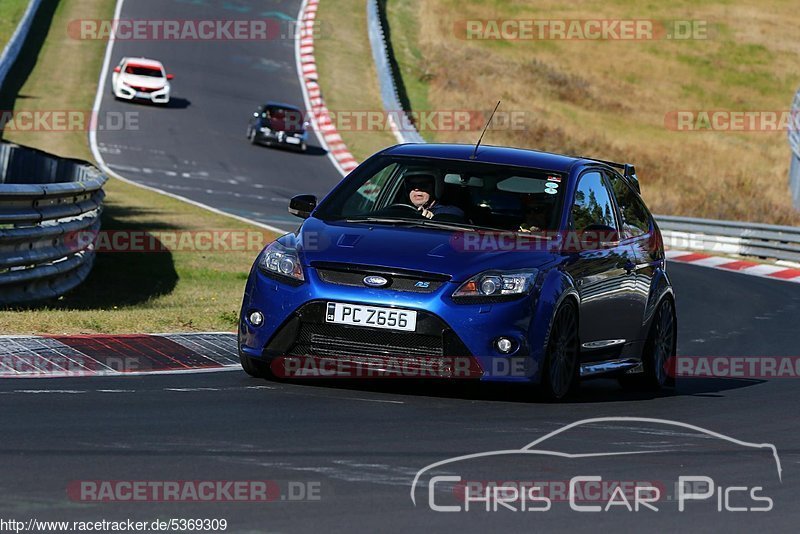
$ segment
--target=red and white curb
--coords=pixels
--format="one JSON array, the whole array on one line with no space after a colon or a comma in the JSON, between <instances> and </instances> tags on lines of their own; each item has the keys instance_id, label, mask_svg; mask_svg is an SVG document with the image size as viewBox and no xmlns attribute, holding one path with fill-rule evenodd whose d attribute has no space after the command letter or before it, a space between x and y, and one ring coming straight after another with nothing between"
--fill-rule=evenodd
<instances>
[{"instance_id":1,"label":"red and white curb","mask_svg":"<svg viewBox=\"0 0 800 534\"><path fill-rule=\"evenodd\" d=\"M237 370L239 366L236 335L229 333L198 333L194 334L24 336L0 336L0 378L46 378L100 376L120 376Z\"/></svg>"},{"instance_id":2,"label":"red and white curb","mask_svg":"<svg viewBox=\"0 0 800 534\"><path fill-rule=\"evenodd\" d=\"M670 249L666 251L666 258L671 261L735 272L750 275L791 282L800 283L800 268L773 264L765 264L744 260L740 260L691 251Z\"/></svg>"},{"instance_id":3,"label":"red and white curb","mask_svg":"<svg viewBox=\"0 0 800 534\"><path fill-rule=\"evenodd\" d=\"M344 175L355 169L358 163L348 149L337 129L325 104L318 81L318 75L316 62L314 54L314 28L319 0L307 0L303 3L298 17L299 39L297 47L298 66L305 102L311 116L312 123L325 145L333 161L340 171Z\"/></svg>"}]
</instances>

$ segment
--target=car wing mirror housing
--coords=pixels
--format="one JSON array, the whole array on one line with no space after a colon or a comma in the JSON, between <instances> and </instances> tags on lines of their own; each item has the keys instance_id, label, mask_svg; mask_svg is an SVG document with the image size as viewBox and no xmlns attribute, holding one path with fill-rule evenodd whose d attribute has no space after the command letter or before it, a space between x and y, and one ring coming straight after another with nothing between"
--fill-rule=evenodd
<instances>
[{"instance_id":1,"label":"car wing mirror housing","mask_svg":"<svg viewBox=\"0 0 800 534\"><path fill-rule=\"evenodd\" d=\"M316 207L317 203L317 198L313 195L305 194L303 195L297 195L290 200L288 209L289 213L298 217L305 219L309 217L311 213Z\"/></svg>"}]
</instances>

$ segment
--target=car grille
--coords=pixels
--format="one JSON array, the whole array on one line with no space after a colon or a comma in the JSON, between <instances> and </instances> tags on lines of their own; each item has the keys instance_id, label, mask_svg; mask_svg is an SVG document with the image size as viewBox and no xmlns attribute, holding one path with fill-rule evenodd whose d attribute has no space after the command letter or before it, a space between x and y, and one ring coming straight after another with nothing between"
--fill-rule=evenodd
<instances>
[{"instance_id":1,"label":"car grille","mask_svg":"<svg viewBox=\"0 0 800 534\"><path fill-rule=\"evenodd\" d=\"M442 336L430 336L373 329L330 324L302 323L294 348L290 351L290 355L349 356L374 356L378 355L395 356L420 356L427 357L443 355Z\"/></svg>"},{"instance_id":2,"label":"car grille","mask_svg":"<svg viewBox=\"0 0 800 534\"><path fill-rule=\"evenodd\" d=\"M326 323L327 301L313 301L302 306L278 329L264 349L264 355L268 357L283 356L320 356L337 358L383 356L426 358L471 356L470 352L448 325L437 316L425 311L417 311L417 327L415 332L404 332L373 328Z\"/></svg>"},{"instance_id":3,"label":"car grille","mask_svg":"<svg viewBox=\"0 0 800 534\"><path fill-rule=\"evenodd\" d=\"M131 85L130 87L136 91L149 93L159 91L164 88L154 88L140 87Z\"/></svg>"},{"instance_id":4,"label":"car grille","mask_svg":"<svg viewBox=\"0 0 800 534\"><path fill-rule=\"evenodd\" d=\"M388 284L379 289L390 289L398 291L420 293L433 293L451 278L446 275L418 271L371 266L321 262L315 262L311 264L316 270L321 280L327 283L356 287L367 287L363 280L366 276L373 275L382 276L388 280Z\"/></svg>"}]
</instances>

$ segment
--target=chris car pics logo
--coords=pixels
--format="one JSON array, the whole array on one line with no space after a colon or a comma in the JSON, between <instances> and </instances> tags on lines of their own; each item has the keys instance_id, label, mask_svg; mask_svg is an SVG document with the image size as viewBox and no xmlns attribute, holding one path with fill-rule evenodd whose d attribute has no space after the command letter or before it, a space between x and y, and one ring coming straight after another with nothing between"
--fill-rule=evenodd
<instances>
[{"instance_id":1,"label":"chris car pics logo","mask_svg":"<svg viewBox=\"0 0 800 534\"><path fill-rule=\"evenodd\" d=\"M564 426L518 449L496 450L458 456L432 463L418 471L412 483L410 497L415 506L425 503L430 510L447 513L464 512L546 512L560 508L579 513L629 512L633 513L678 512L694 511L714 513L725 512L770 512L776 507L768 486L775 481L769 469L765 474L770 478L753 483L740 480L718 479L711 475L713 465L704 460L695 468L683 463L684 456L676 463L677 473L658 480L651 479L646 472L635 480L611 480L600 476L597 463L601 458L620 459L619 464L637 455L684 454L680 440L675 445L664 441L637 450L617 451L597 450L583 453L561 452L555 445L543 443L571 430L580 428L609 430L609 424L630 423L672 427L665 429L656 429L656 435L668 436L695 437L710 445L721 444L734 449L739 456L745 450L762 451L776 471L778 484L782 483L782 467L776 447L770 443L751 443L691 424L663 419L632 417L603 417L581 420ZM595 472L583 472L558 480L512 480L505 476L492 480L475 480L458 473L468 471L470 463L484 460L499 465L504 457L509 458L512 468L524 470L524 459L544 459L548 464L548 473L555 473L554 462L561 458L567 462L590 458ZM641 431L621 426L616 431ZM480 473L485 474L488 466L481 464ZM644 462L645 469L652 464Z\"/></svg>"}]
</instances>

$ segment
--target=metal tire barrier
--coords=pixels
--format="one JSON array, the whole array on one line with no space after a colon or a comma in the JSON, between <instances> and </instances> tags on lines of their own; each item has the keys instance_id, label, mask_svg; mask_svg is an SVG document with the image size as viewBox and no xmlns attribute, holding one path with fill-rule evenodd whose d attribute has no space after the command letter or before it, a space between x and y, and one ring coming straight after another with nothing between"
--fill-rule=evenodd
<instances>
[{"instance_id":1,"label":"metal tire barrier","mask_svg":"<svg viewBox=\"0 0 800 534\"><path fill-rule=\"evenodd\" d=\"M34 149L3 143L0 146L0 305L28 303L59 296L79 285L88 276L94 261L94 238L99 230L106 176L87 162L56 157Z\"/></svg>"}]
</instances>

